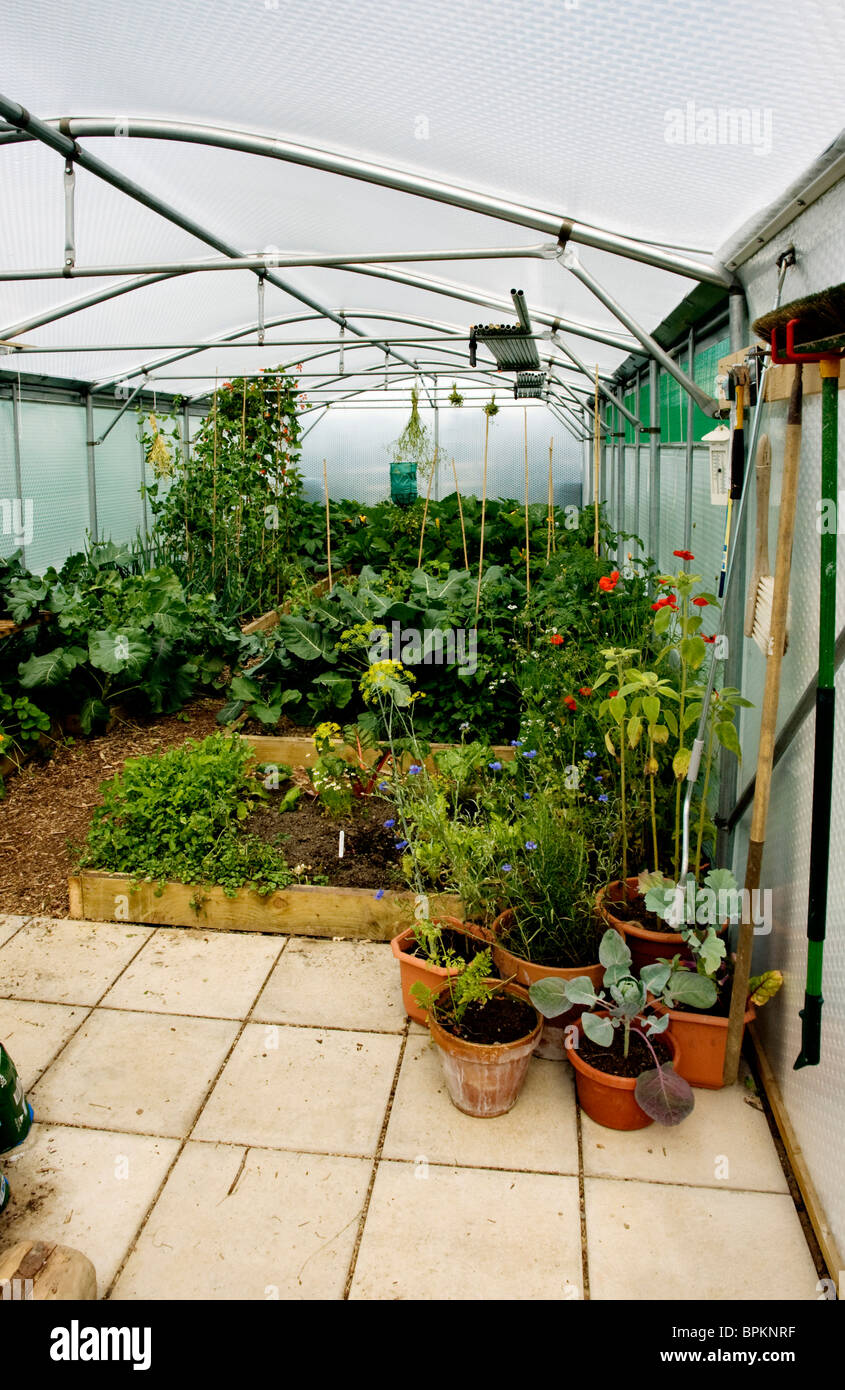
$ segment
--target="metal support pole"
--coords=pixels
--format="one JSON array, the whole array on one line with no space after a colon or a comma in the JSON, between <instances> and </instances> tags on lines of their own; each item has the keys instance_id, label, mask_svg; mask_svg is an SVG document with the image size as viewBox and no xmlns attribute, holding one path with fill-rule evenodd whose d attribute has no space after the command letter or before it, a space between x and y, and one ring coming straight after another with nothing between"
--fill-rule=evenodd
<instances>
[{"instance_id":1,"label":"metal support pole","mask_svg":"<svg viewBox=\"0 0 845 1390\"><path fill-rule=\"evenodd\" d=\"M645 428L637 415L629 411L625 406L621 398L604 385L600 375L599 380L599 390L623 415L628 422L637 430L641 430ZM552 333L552 341L573 363L588 380L594 383L594 374L560 339L557 334Z\"/></svg>"},{"instance_id":2,"label":"metal support pole","mask_svg":"<svg viewBox=\"0 0 845 1390\"><path fill-rule=\"evenodd\" d=\"M92 541L96 542L99 538L97 507L96 476L96 455L94 433L94 424L93 401L92 392L87 390L85 397L88 487L89 505L89 524Z\"/></svg>"},{"instance_id":3,"label":"metal support pole","mask_svg":"<svg viewBox=\"0 0 845 1390\"><path fill-rule=\"evenodd\" d=\"M142 521L145 540L149 540L149 527L148 502L146 493L147 479L147 457L143 434L139 432L140 462L140 489L142 501Z\"/></svg>"},{"instance_id":4,"label":"metal support pole","mask_svg":"<svg viewBox=\"0 0 845 1390\"><path fill-rule=\"evenodd\" d=\"M694 482L694 403L691 396L687 396L685 473L684 524L684 549L692 550L692 513ZM688 374L693 375L694 367L695 339L694 330L690 329L688 336Z\"/></svg>"},{"instance_id":5,"label":"metal support pole","mask_svg":"<svg viewBox=\"0 0 845 1390\"><path fill-rule=\"evenodd\" d=\"M690 394L706 415L712 416L720 410L718 401L699 388L652 336L647 333L633 317L606 292L590 273L586 271L571 248L567 248L558 258L563 266L567 269L596 296L599 300L634 336L646 349L650 356L678 381L684 391Z\"/></svg>"},{"instance_id":6,"label":"metal support pole","mask_svg":"<svg viewBox=\"0 0 845 1390\"><path fill-rule=\"evenodd\" d=\"M658 363L653 358L649 363L649 412L651 433L649 437L649 553L659 567L659 516L660 494L660 467L659 434L660 417L658 389L659 385Z\"/></svg>"},{"instance_id":7,"label":"metal support pole","mask_svg":"<svg viewBox=\"0 0 845 1390\"><path fill-rule=\"evenodd\" d=\"M618 409L616 415L617 453L617 531L626 532L625 499L625 475L626 469L624 427ZM620 538L617 547L617 566L621 571L627 562L626 542Z\"/></svg>"},{"instance_id":8,"label":"metal support pole","mask_svg":"<svg viewBox=\"0 0 845 1390\"><path fill-rule=\"evenodd\" d=\"M724 684L741 688L744 661L744 603L747 584L746 567L746 531L745 518L752 514L747 507L743 509L742 524L737 526L736 505L734 512L735 522L732 567L736 569L736 581L727 589L721 629L727 638L727 654L723 667ZM733 835L727 823L737 795L738 767L736 758L721 748L719 760L719 794L716 821L717 831L716 862L719 867L729 866L732 858ZM729 331L731 352L737 352L748 344L748 326L745 299L741 290L729 294ZM755 426L762 409L762 399L758 398L755 414ZM745 477L744 492L751 486L751 478ZM755 441L759 436L759 426L754 431Z\"/></svg>"},{"instance_id":9,"label":"metal support pole","mask_svg":"<svg viewBox=\"0 0 845 1390\"><path fill-rule=\"evenodd\" d=\"M189 406L187 402L183 405L182 436L182 440L185 462L189 464L191 457L190 418Z\"/></svg>"},{"instance_id":10,"label":"metal support pole","mask_svg":"<svg viewBox=\"0 0 845 1390\"><path fill-rule=\"evenodd\" d=\"M145 379L142 380L132 393L129 395L121 408L114 416L104 431L94 442L95 446L101 445L112 431L123 415L138 395L144 388L147 383Z\"/></svg>"},{"instance_id":11,"label":"metal support pole","mask_svg":"<svg viewBox=\"0 0 845 1390\"><path fill-rule=\"evenodd\" d=\"M634 531L637 538L634 543L634 555L638 561L641 557L640 543L641 531L641 518L640 511L642 476L642 449L639 435L634 443L635 453L635 476ZM638 370L635 379L634 387L636 395L637 409L639 412L641 393L641 374Z\"/></svg>"},{"instance_id":12,"label":"metal support pole","mask_svg":"<svg viewBox=\"0 0 845 1390\"><path fill-rule=\"evenodd\" d=\"M21 403L19 382L14 382L12 389L13 441L15 484L20 506L19 517L21 524L20 530L21 536L20 552L22 565L26 565L26 550L23 537L24 502L22 480L21 438L20 417Z\"/></svg>"},{"instance_id":13,"label":"metal support pole","mask_svg":"<svg viewBox=\"0 0 845 1390\"><path fill-rule=\"evenodd\" d=\"M65 237L64 264L66 271L74 267L76 258L74 205L75 197L75 171L72 157L65 160L64 177L65 219Z\"/></svg>"}]
</instances>

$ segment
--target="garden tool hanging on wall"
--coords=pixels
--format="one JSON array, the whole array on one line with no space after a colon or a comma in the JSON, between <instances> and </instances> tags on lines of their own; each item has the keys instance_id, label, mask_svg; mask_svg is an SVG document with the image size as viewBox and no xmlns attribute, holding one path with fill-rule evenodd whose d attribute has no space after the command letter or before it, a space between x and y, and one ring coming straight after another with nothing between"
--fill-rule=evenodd
<instances>
[{"instance_id":1,"label":"garden tool hanging on wall","mask_svg":"<svg viewBox=\"0 0 845 1390\"><path fill-rule=\"evenodd\" d=\"M821 381L822 417L818 671L815 706L815 734L807 928L808 946L804 1007L800 1012L802 1023L801 1049L794 1068L820 1063L823 958L827 910L835 721L836 585L838 481L838 398L840 365L845 347L845 284L790 303L754 323L759 334L770 339L773 364L818 362Z\"/></svg>"},{"instance_id":2,"label":"garden tool hanging on wall","mask_svg":"<svg viewBox=\"0 0 845 1390\"><path fill-rule=\"evenodd\" d=\"M749 397L749 369L743 362L730 367L729 375L728 396L734 402L735 418L730 441L730 484L727 503L726 522L721 571L719 579L718 594L720 600L724 595L730 545L734 502L742 497L745 467L744 409L746 403L755 404Z\"/></svg>"}]
</instances>

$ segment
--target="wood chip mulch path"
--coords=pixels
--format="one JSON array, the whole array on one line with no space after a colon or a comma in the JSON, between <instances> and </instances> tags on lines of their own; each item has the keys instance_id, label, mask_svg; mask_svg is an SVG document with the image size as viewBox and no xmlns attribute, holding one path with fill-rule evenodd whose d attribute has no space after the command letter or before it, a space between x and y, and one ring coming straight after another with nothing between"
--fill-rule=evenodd
<instances>
[{"instance_id":1,"label":"wood chip mulch path","mask_svg":"<svg viewBox=\"0 0 845 1390\"><path fill-rule=\"evenodd\" d=\"M6 796L0 803L0 913L67 917L69 908L67 879L74 868L69 844L83 844L94 807L101 802L99 786L119 771L127 758L150 754L182 743L189 738L202 739L219 728L215 717L222 703L221 699L197 699L179 714L153 716L143 723L121 718L104 735L57 747L48 761L28 763L20 773L6 779Z\"/></svg>"}]
</instances>

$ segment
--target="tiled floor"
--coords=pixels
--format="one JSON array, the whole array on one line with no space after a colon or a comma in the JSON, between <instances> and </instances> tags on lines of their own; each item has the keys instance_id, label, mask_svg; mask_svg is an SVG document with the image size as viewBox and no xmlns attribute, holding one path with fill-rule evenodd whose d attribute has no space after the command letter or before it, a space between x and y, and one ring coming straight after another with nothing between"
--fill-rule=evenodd
<instances>
[{"instance_id":1,"label":"tiled floor","mask_svg":"<svg viewBox=\"0 0 845 1390\"><path fill-rule=\"evenodd\" d=\"M12 1202L0 1220L0 1250L27 1236L55 1239L83 1250L96 1264L101 1295L115 1298L590 1299L815 1299L817 1277L764 1116L747 1088L696 1093L696 1111L681 1127L622 1134L601 1128L578 1113L569 1063L532 1060L524 1092L509 1116L473 1121L451 1106L428 1035L403 1016L395 962L387 945L0 917L0 1037L17 1063L38 1120L21 1152L1 1160L13 1188Z\"/></svg>"}]
</instances>

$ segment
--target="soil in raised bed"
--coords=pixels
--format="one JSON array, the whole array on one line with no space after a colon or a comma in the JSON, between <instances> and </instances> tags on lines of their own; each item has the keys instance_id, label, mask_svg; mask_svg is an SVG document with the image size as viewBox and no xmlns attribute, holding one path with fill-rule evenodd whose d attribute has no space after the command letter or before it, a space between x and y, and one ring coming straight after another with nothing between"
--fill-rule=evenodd
<instances>
[{"instance_id":1,"label":"soil in raised bed","mask_svg":"<svg viewBox=\"0 0 845 1390\"><path fill-rule=\"evenodd\" d=\"M643 1072L654 1068L655 1064L652 1048L661 1065L672 1062L672 1051L665 1039L659 1035L650 1038L651 1050L640 1035L631 1031L628 1057L623 1056L624 1040L623 1028L614 1030L613 1042L608 1048L594 1043L583 1033L579 1036L578 1051L580 1057L596 1070L619 1077L636 1078Z\"/></svg>"},{"instance_id":2,"label":"soil in raised bed","mask_svg":"<svg viewBox=\"0 0 845 1390\"><path fill-rule=\"evenodd\" d=\"M215 719L223 699L201 698L190 703L181 714L155 715L146 720L117 716L107 733L56 746L49 758L28 762L18 774L6 780L6 797L0 801L0 911L13 914L65 917L69 911L68 878L75 870L68 842L77 845L84 843L94 808L101 802L100 785L120 771L129 757L149 755L183 743L189 738L200 740L220 729Z\"/></svg>"},{"instance_id":3,"label":"soil in raised bed","mask_svg":"<svg viewBox=\"0 0 845 1390\"><path fill-rule=\"evenodd\" d=\"M445 1015L439 1014L437 1020L441 1027L463 1041L482 1045L503 1044L515 1042L529 1035L537 1025L536 1010L527 1002L512 995L498 993L484 1003L477 1001L469 1004L459 1025Z\"/></svg>"},{"instance_id":4,"label":"soil in raised bed","mask_svg":"<svg viewBox=\"0 0 845 1390\"><path fill-rule=\"evenodd\" d=\"M358 798L354 800L351 815L342 819L328 816L316 798L303 792L292 811L280 812L271 802L251 815L244 826L270 844L276 844L292 869L302 865L309 881L324 876L332 886L396 889L405 887L400 868L401 852L395 848L395 834L382 824L388 815L386 803L380 799ZM340 830L344 831L344 857L338 858Z\"/></svg>"}]
</instances>

